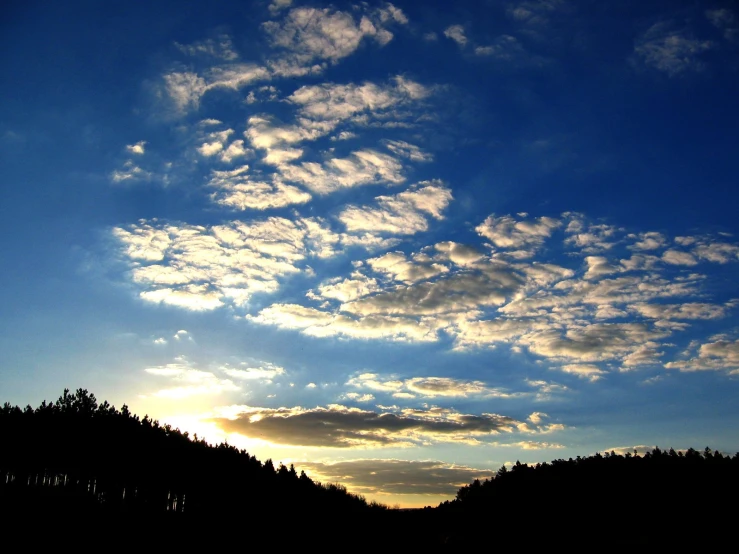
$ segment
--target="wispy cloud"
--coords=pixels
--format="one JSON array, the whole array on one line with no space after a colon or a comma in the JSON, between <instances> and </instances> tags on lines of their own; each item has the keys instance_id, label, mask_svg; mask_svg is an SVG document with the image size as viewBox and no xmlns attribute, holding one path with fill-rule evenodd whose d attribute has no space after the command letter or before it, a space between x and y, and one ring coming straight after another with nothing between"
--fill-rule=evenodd
<instances>
[{"instance_id":1,"label":"wispy cloud","mask_svg":"<svg viewBox=\"0 0 739 554\"><path fill-rule=\"evenodd\" d=\"M461 47L463 47L467 44L468 40L466 36L464 26L457 24L445 28L444 35L455 42Z\"/></svg>"},{"instance_id":2,"label":"wispy cloud","mask_svg":"<svg viewBox=\"0 0 739 554\"><path fill-rule=\"evenodd\" d=\"M700 55L716 46L710 41L693 38L688 32L677 28L670 22L658 22L651 27L640 37L636 41L634 52L637 58L645 65L674 77L689 72L701 71L705 67Z\"/></svg>"}]
</instances>

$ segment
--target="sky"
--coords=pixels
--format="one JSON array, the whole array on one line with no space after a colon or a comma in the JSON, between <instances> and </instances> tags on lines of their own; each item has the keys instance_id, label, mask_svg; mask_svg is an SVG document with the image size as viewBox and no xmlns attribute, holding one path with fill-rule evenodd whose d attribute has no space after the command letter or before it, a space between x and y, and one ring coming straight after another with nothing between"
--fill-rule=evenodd
<instances>
[{"instance_id":1,"label":"sky","mask_svg":"<svg viewBox=\"0 0 739 554\"><path fill-rule=\"evenodd\" d=\"M739 152L739 9L735 2L548 0L381 2L120 1L7 2L0 27L0 182L0 401L33 406L78 388L216 443L227 441L263 460L292 464L320 482L338 482L374 501L405 507L437 505L473 479L489 477L503 465L653 448L710 448L733 454L739 449L739 240L737 163Z\"/></svg>"}]
</instances>

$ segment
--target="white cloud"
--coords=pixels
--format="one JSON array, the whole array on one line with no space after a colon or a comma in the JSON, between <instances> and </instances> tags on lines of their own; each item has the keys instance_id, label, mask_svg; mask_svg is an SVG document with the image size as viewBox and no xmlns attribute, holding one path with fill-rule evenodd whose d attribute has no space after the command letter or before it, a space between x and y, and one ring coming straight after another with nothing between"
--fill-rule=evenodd
<instances>
[{"instance_id":1,"label":"white cloud","mask_svg":"<svg viewBox=\"0 0 739 554\"><path fill-rule=\"evenodd\" d=\"M349 231L370 231L374 233L413 234L428 230L428 215L438 220L443 219L442 213L452 199L451 191L439 181L430 182L426 181L413 186L405 191L392 196L381 196L376 198L378 207L364 206L366 207L348 206L337 216Z\"/></svg>"},{"instance_id":2,"label":"white cloud","mask_svg":"<svg viewBox=\"0 0 739 554\"><path fill-rule=\"evenodd\" d=\"M209 133L206 138L206 141L201 144L197 149L200 154L205 157L209 157L219 153L224 149L225 144L228 140L229 136L234 132L231 128L223 131Z\"/></svg>"},{"instance_id":3,"label":"white cloud","mask_svg":"<svg viewBox=\"0 0 739 554\"><path fill-rule=\"evenodd\" d=\"M440 254L444 258L459 266L467 266L473 264L482 258L483 254L476 249L472 247L451 241L444 241L446 242L437 243L434 247Z\"/></svg>"},{"instance_id":4,"label":"white cloud","mask_svg":"<svg viewBox=\"0 0 739 554\"><path fill-rule=\"evenodd\" d=\"M702 303L689 303L678 304L634 304L633 309L642 315L654 319L717 319L726 316L726 307L721 305Z\"/></svg>"},{"instance_id":5,"label":"white cloud","mask_svg":"<svg viewBox=\"0 0 739 554\"><path fill-rule=\"evenodd\" d=\"M269 10L273 15L286 8L292 5L292 0L272 0L268 7Z\"/></svg>"},{"instance_id":6,"label":"white cloud","mask_svg":"<svg viewBox=\"0 0 739 554\"><path fill-rule=\"evenodd\" d=\"M543 63L542 59L537 57L531 56L524 48L518 39L510 35L500 35L492 45L480 46L475 47L474 51L477 56L486 57L503 62L512 62L518 65L529 63Z\"/></svg>"},{"instance_id":7,"label":"white cloud","mask_svg":"<svg viewBox=\"0 0 739 554\"><path fill-rule=\"evenodd\" d=\"M287 181L298 183L306 187L316 194L325 195L346 188L372 184L399 184L404 181L403 167L394 157L369 149L353 152L348 158L334 158L322 165L314 162L305 162L299 165L283 165L279 167L280 175Z\"/></svg>"},{"instance_id":8,"label":"white cloud","mask_svg":"<svg viewBox=\"0 0 739 554\"><path fill-rule=\"evenodd\" d=\"M448 38L454 41L461 47L463 47L467 44L468 40L465 34L464 26L457 24L447 27L444 31L444 35Z\"/></svg>"},{"instance_id":9,"label":"white cloud","mask_svg":"<svg viewBox=\"0 0 739 554\"><path fill-rule=\"evenodd\" d=\"M240 305L246 303L251 295L260 292L271 292L278 289L280 279L300 271L297 265L305 259L308 231L302 222L275 217L260 221L235 222L209 227L143 221L125 228L115 228L114 232L131 264L131 275L135 284L144 289L140 294L143 300L197 310L215 309L226 303Z\"/></svg>"},{"instance_id":10,"label":"white cloud","mask_svg":"<svg viewBox=\"0 0 739 554\"><path fill-rule=\"evenodd\" d=\"M663 253L662 260L666 263L673 265L679 265L692 266L697 265L698 262L694 256L689 253L673 249L669 249Z\"/></svg>"},{"instance_id":11,"label":"white cloud","mask_svg":"<svg viewBox=\"0 0 739 554\"><path fill-rule=\"evenodd\" d=\"M178 72L174 71L163 76L165 89L178 113L182 114L199 109L201 98L209 91L220 88L228 88L236 90L250 83L260 80L266 80L270 78L269 72L263 67L253 64L234 64L212 67L204 77L190 71Z\"/></svg>"},{"instance_id":12,"label":"white cloud","mask_svg":"<svg viewBox=\"0 0 739 554\"><path fill-rule=\"evenodd\" d=\"M308 293L307 297L316 299L329 299L344 302L367 295L380 289L376 280L367 277L358 272L353 272L349 278L343 278L339 277L322 282L315 290Z\"/></svg>"},{"instance_id":13,"label":"white cloud","mask_svg":"<svg viewBox=\"0 0 739 554\"><path fill-rule=\"evenodd\" d=\"M224 34L215 39L209 39L192 43L188 45L183 45L175 42L175 46L184 53L193 56L205 56L223 61L232 61L238 59L238 54L235 50L231 37Z\"/></svg>"},{"instance_id":14,"label":"white cloud","mask_svg":"<svg viewBox=\"0 0 739 554\"><path fill-rule=\"evenodd\" d=\"M385 140L384 143L386 147L399 157L403 157L415 162L428 162L433 160L433 157L429 154L421 150L419 147L404 141L392 140Z\"/></svg>"},{"instance_id":15,"label":"white cloud","mask_svg":"<svg viewBox=\"0 0 739 554\"><path fill-rule=\"evenodd\" d=\"M739 246L734 244L715 242L701 241L693 250L693 254L702 259L721 264L739 260Z\"/></svg>"},{"instance_id":16,"label":"white cloud","mask_svg":"<svg viewBox=\"0 0 739 554\"><path fill-rule=\"evenodd\" d=\"M164 76L165 87L177 110L182 113L198 108L200 104L200 100L207 89L206 80L192 72L174 72Z\"/></svg>"},{"instance_id":17,"label":"white cloud","mask_svg":"<svg viewBox=\"0 0 739 554\"><path fill-rule=\"evenodd\" d=\"M493 213L484 222L475 228L476 232L491 241L494 245L500 248L513 248L538 247L561 225L561 221L548 217L542 217L531 220L524 219L517 221L511 216L504 216L496 217Z\"/></svg>"},{"instance_id":18,"label":"white cloud","mask_svg":"<svg viewBox=\"0 0 739 554\"><path fill-rule=\"evenodd\" d=\"M142 181L150 181L154 179L154 176L152 172L145 170L138 166L131 160L127 160L121 169L112 171L109 178L115 183L130 183Z\"/></svg>"},{"instance_id":19,"label":"white cloud","mask_svg":"<svg viewBox=\"0 0 739 554\"><path fill-rule=\"evenodd\" d=\"M660 22L653 25L636 41L634 51L644 64L667 74L672 77L691 71L701 71L704 65L700 58L701 54L713 48L714 44L707 40L700 40L693 38L683 31L676 29L668 22Z\"/></svg>"},{"instance_id":20,"label":"white cloud","mask_svg":"<svg viewBox=\"0 0 739 554\"><path fill-rule=\"evenodd\" d=\"M211 195L212 200L218 204L239 210L263 210L307 203L312 199L311 195L294 186L285 184L278 180L269 183L252 179L248 173L250 167L246 165L229 171L213 171L208 185L218 190Z\"/></svg>"},{"instance_id":21,"label":"white cloud","mask_svg":"<svg viewBox=\"0 0 739 554\"><path fill-rule=\"evenodd\" d=\"M562 215L570 219L565 230L568 236L565 240L565 244L574 246L579 248L585 253L599 253L610 249L614 246L617 233L621 230L614 226L605 224L595 224L587 222L581 214L573 213L567 213Z\"/></svg>"},{"instance_id":22,"label":"white cloud","mask_svg":"<svg viewBox=\"0 0 739 554\"><path fill-rule=\"evenodd\" d=\"M658 249L664 247L667 241L665 236L661 233L657 232L646 232L636 235L632 234L627 236L628 239L636 239L637 242L627 247L633 250L641 251Z\"/></svg>"},{"instance_id":23,"label":"white cloud","mask_svg":"<svg viewBox=\"0 0 739 554\"><path fill-rule=\"evenodd\" d=\"M564 364L559 369L566 373L570 373L593 382L598 381L606 372L601 369L597 366L592 364Z\"/></svg>"},{"instance_id":24,"label":"white cloud","mask_svg":"<svg viewBox=\"0 0 739 554\"><path fill-rule=\"evenodd\" d=\"M389 252L379 257L368 259L366 263L376 272L388 276L394 280L409 283L427 279L448 271L448 268L440 264L431 262L430 260L419 259L418 255L415 259L408 260L403 252Z\"/></svg>"},{"instance_id":25,"label":"white cloud","mask_svg":"<svg viewBox=\"0 0 739 554\"><path fill-rule=\"evenodd\" d=\"M597 279L605 275L621 272L622 268L609 262L607 258L600 256L587 256L585 260L588 266L588 269L584 277L586 279Z\"/></svg>"},{"instance_id":26,"label":"white cloud","mask_svg":"<svg viewBox=\"0 0 739 554\"><path fill-rule=\"evenodd\" d=\"M220 368L221 371L231 378L240 381L254 381L256 380L270 382L277 377L286 375L285 369L270 363L263 363L257 367L255 367L243 361L238 367L232 367L227 365Z\"/></svg>"},{"instance_id":27,"label":"white cloud","mask_svg":"<svg viewBox=\"0 0 739 554\"><path fill-rule=\"evenodd\" d=\"M364 394L351 392L341 395L342 399L352 400L356 402L360 402L362 403L369 402L375 400L374 395L368 393Z\"/></svg>"},{"instance_id":28,"label":"white cloud","mask_svg":"<svg viewBox=\"0 0 739 554\"><path fill-rule=\"evenodd\" d=\"M186 359L180 357L176 362L160 366L145 368L147 374L170 380L173 385L154 392L150 396L180 400L194 396L209 395L218 395L228 392L236 392L241 389L229 379L218 378L214 373L196 369L190 366Z\"/></svg>"},{"instance_id":29,"label":"white cloud","mask_svg":"<svg viewBox=\"0 0 739 554\"><path fill-rule=\"evenodd\" d=\"M393 83L383 86L368 82L359 85L326 83L319 85L304 86L295 91L287 100L299 107L299 115L310 120L328 123L332 130L339 122L355 118L365 113L377 116L399 106L405 106L428 97L431 90L418 83L399 76L393 79Z\"/></svg>"},{"instance_id":30,"label":"white cloud","mask_svg":"<svg viewBox=\"0 0 739 554\"><path fill-rule=\"evenodd\" d=\"M143 155L145 152L145 147L148 141L140 141L132 145L126 145L126 149L129 153L137 155Z\"/></svg>"},{"instance_id":31,"label":"white cloud","mask_svg":"<svg viewBox=\"0 0 739 554\"><path fill-rule=\"evenodd\" d=\"M698 350L697 356L686 360L679 360L665 364L666 368L689 372L710 370L719 371L726 371L732 374L739 374L739 340L730 340L724 339L702 344Z\"/></svg>"},{"instance_id":32,"label":"white cloud","mask_svg":"<svg viewBox=\"0 0 739 554\"><path fill-rule=\"evenodd\" d=\"M707 10L705 13L707 19L716 27L724 31L724 39L731 41L739 40L739 19L736 14L725 8L721 9L717 9Z\"/></svg>"},{"instance_id":33,"label":"white cloud","mask_svg":"<svg viewBox=\"0 0 739 554\"><path fill-rule=\"evenodd\" d=\"M329 8L320 8L300 7L291 9L281 22L271 21L263 24L263 28L269 37L273 46L283 51L282 55L271 62L272 72L286 76L298 76L322 71L322 63L326 61L334 64L355 52L365 38L372 38L382 46L386 44L393 38L393 34L385 27L390 24L404 24L408 22L403 12L390 3L384 8L374 10L360 9L361 16L358 22L350 12L334 11Z\"/></svg>"},{"instance_id":34,"label":"white cloud","mask_svg":"<svg viewBox=\"0 0 739 554\"><path fill-rule=\"evenodd\" d=\"M391 393L396 398L437 397L467 397L472 396L506 398L515 396L502 390L491 388L481 381L462 380L444 377L415 377L403 380L392 377L382 377L377 374L368 372L357 375L347 381L347 385L362 389L368 389L380 392Z\"/></svg>"}]
</instances>

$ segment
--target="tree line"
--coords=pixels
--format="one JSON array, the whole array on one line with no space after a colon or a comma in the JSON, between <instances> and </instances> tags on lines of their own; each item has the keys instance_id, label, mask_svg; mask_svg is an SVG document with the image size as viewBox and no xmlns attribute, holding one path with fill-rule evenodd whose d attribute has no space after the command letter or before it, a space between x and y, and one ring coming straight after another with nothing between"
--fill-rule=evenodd
<instances>
[{"instance_id":1,"label":"tree line","mask_svg":"<svg viewBox=\"0 0 739 554\"><path fill-rule=\"evenodd\" d=\"M271 459L262 462L244 450L225 443L214 445L146 416L142 419L131 413L125 404L120 410L106 402L98 403L95 395L82 388L73 393L66 389L56 402L44 402L35 409L27 405L25 409L5 403L0 412L0 435L3 445L0 455L0 499L15 510L52 511L60 508L112 513L142 512L156 514L225 515L256 510L263 512L288 506L296 510L318 509L346 512L385 510L385 506L351 493L341 484L315 482L302 471L298 474L293 466L275 466Z\"/></svg>"},{"instance_id":2,"label":"tree line","mask_svg":"<svg viewBox=\"0 0 739 554\"><path fill-rule=\"evenodd\" d=\"M120 410L81 388L72 394L67 388L57 401L23 408L5 403L0 411L0 506L6 539L17 530L9 521L47 525L63 516L74 516L87 535L93 531L89 523L91 516L106 521L100 536L141 540L141 529L149 527L146 536L160 537L163 546L194 547L193 527L250 530L251 536L269 536L273 546L309 546L459 550L514 543L520 546L574 545L585 536L612 546L681 546L692 540L732 538L739 490L739 454L728 455L709 449L680 451L656 448L643 454L609 452L530 465L518 462L500 468L494 475L461 487L453 500L415 511L394 510L350 492L341 483L318 483L292 466L259 461L255 456L226 443L216 445L152 419L132 414L125 404ZM218 540L209 536L207 547L232 545L226 534Z\"/></svg>"}]
</instances>

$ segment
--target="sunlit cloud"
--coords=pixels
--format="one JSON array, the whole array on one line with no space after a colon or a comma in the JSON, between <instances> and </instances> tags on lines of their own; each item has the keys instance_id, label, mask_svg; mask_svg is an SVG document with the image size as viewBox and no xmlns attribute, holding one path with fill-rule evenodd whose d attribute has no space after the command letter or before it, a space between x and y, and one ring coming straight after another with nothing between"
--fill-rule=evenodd
<instances>
[{"instance_id":1,"label":"sunlit cloud","mask_svg":"<svg viewBox=\"0 0 739 554\"><path fill-rule=\"evenodd\" d=\"M397 393L404 393L410 397L482 397L511 398L517 395L502 390L489 387L484 382L455 379L446 377L415 377L407 379L400 379L379 375L375 373L367 372L356 375L347 381L347 385L361 389L368 389L380 392L391 393L397 398L403 398Z\"/></svg>"},{"instance_id":2,"label":"sunlit cloud","mask_svg":"<svg viewBox=\"0 0 739 554\"><path fill-rule=\"evenodd\" d=\"M180 357L177 362L167 364L163 366L150 367L143 370L149 375L168 380L172 386L158 390L149 396L178 400L186 399L193 396L208 395L218 395L228 392L236 392L241 389L231 380L221 378L211 372L197 369L190 366L186 359Z\"/></svg>"},{"instance_id":3,"label":"sunlit cloud","mask_svg":"<svg viewBox=\"0 0 739 554\"><path fill-rule=\"evenodd\" d=\"M725 371L733 375L739 373L739 340L722 339L702 344L698 347L696 356L683 360L678 360L666 363L665 366L669 369L676 369L687 372L698 371Z\"/></svg>"},{"instance_id":4,"label":"sunlit cloud","mask_svg":"<svg viewBox=\"0 0 739 554\"><path fill-rule=\"evenodd\" d=\"M338 405L308 409L298 407L271 409L244 406L242 414L233 419L220 419L214 420L224 431L239 433L248 437L259 438L275 444L343 448L363 448L408 447L425 442L454 442L470 444L482 444L485 440L503 433L542 432L540 428L519 428L520 423L510 417L494 414L468 415L447 408L407 409L396 411L372 411ZM327 428L331 429L332 433L326 433Z\"/></svg>"},{"instance_id":5,"label":"sunlit cloud","mask_svg":"<svg viewBox=\"0 0 739 554\"><path fill-rule=\"evenodd\" d=\"M126 149L129 153L137 155L143 155L145 152L145 147L147 143L146 141L140 141L132 145L126 145Z\"/></svg>"},{"instance_id":6,"label":"sunlit cloud","mask_svg":"<svg viewBox=\"0 0 739 554\"><path fill-rule=\"evenodd\" d=\"M420 461L389 459L358 459L358 460L327 462L300 462L300 467L305 469L313 478L323 482L341 482L346 484L353 493L368 495L421 495L436 496L440 495L453 496L460 487L476 479L490 478L494 474L493 470L477 469L465 466L436 461Z\"/></svg>"}]
</instances>

